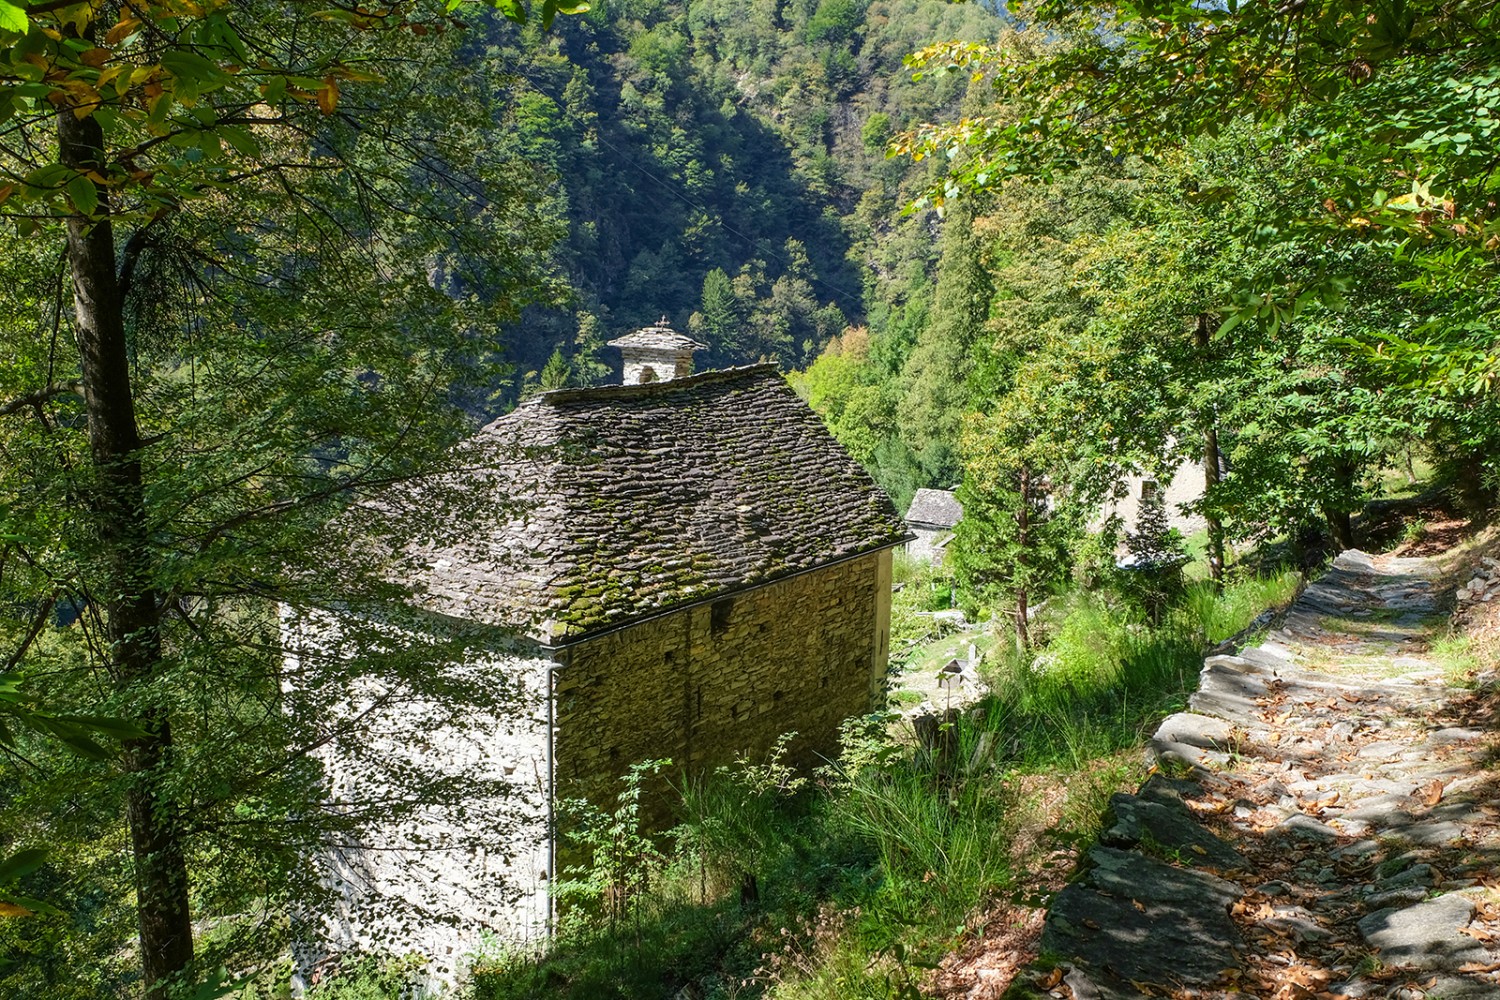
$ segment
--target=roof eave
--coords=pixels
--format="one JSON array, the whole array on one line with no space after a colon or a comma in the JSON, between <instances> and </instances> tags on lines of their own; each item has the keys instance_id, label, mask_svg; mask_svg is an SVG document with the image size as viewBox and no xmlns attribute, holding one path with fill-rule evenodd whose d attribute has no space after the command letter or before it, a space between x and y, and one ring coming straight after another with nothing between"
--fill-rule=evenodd
<instances>
[{"instance_id":1,"label":"roof eave","mask_svg":"<svg viewBox=\"0 0 1500 1000\"><path fill-rule=\"evenodd\" d=\"M917 538L908 531L903 537L852 553L790 573L754 583L731 588L686 602L654 610L616 622L572 635L565 635L554 631L544 635L530 634L531 638L550 651L561 650L667 616L787 581L903 545ZM555 630L559 623L548 622Z\"/></svg>"}]
</instances>

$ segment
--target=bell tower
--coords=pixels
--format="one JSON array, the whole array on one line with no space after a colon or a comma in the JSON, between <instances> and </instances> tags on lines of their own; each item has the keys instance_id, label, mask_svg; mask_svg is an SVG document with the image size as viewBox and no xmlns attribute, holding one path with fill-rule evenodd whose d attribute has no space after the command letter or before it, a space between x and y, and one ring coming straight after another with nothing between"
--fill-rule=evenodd
<instances>
[{"instance_id":1,"label":"bell tower","mask_svg":"<svg viewBox=\"0 0 1500 1000\"><path fill-rule=\"evenodd\" d=\"M693 374L693 351L704 349L704 346L672 330L665 315L657 323L608 342L609 346L617 347L622 351L623 367L623 383L627 385L641 384L684 377Z\"/></svg>"}]
</instances>

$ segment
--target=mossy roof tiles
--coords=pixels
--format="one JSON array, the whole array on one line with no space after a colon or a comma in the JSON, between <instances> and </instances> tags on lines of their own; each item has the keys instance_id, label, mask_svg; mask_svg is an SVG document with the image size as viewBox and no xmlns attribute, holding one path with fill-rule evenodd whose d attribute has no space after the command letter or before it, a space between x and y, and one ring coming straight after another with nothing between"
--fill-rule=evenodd
<instances>
[{"instance_id":1,"label":"mossy roof tiles","mask_svg":"<svg viewBox=\"0 0 1500 1000\"><path fill-rule=\"evenodd\" d=\"M452 510L427 510L433 528L410 545L421 579L413 581L429 610L486 624L520 627L546 641L562 642L899 543L910 535L890 500L834 439L771 364L640 385L554 391L534 398L487 426L461 447L460 500Z\"/></svg>"}]
</instances>

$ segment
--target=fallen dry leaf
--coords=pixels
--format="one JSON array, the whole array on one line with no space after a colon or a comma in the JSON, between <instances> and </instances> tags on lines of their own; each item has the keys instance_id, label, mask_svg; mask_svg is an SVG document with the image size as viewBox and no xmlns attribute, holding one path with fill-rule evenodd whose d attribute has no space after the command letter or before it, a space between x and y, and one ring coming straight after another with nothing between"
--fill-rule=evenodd
<instances>
[{"instance_id":1,"label":"fallen dry leaf","mask_svg":"<svg viewBox=\"0 0 1500 1000\"><path fill-rule=\"evenodd\" d=\"M1064 974L1061 967L1055 967L1044 977L1036 983L1042 990L1051 990L1060 984L1064 978Z\"/></svg>"},{"instance_id":2,"label":"fallen dry leaf","mask_svg":"<svg viewBox=\"0 0 1500 1000\"><path fill-rule=\"evenodd\" d=\"M1443 780L1435 778L1418 789L1417 793L1424 805L1430 808L1436 805L1441 799L1445 786Z\"/></svg>"},{"instance_id":3,"label":"fallen dry leaf","mask_svg":"<svg viewBox=\"0 0 1500 1000\"><path fill-rule=\"evenodd\" d=\"M1469 936L1483 943L1489 943L1495 940L1495 935L1483 927L1468 926L1459 930L1459 933Z\"/></svg>"}]
</instances>

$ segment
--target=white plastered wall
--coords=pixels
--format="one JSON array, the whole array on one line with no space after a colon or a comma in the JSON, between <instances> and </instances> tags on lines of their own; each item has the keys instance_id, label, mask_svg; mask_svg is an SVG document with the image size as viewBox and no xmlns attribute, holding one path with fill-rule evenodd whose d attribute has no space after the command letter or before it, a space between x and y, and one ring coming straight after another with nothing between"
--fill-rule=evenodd
<instances>
[{"instance_id":1,"label":"white plastered wall","mask_svg":"<svg viewBox=\"0 0 1500 1000\"><path fill-rule=\"evenodd\" d=\"M319 971L346 952L426 956L430 983L452 983L461 976L474 954L494 941L521 943L546 935L549 910L549 692L551 661L527 640L514 640L461 664L444 666L463 682L504 686L512 709L478 709L404 687L399 698L390 698L392 686L366 675L338 693L337 710L351 731L313 751L323 768L330 810L354 810L450 782L486 789L486 794L454 800L450 794L397 818L376 819L356 838L328 844L318 859L321 880L332 891L333 905L303 915L297 974L302 986L315 980ZM329 658L348 654L339 619L327 613L293 615L283 609L289 699L322 683Z\"/></svg>"}]
</instances>

